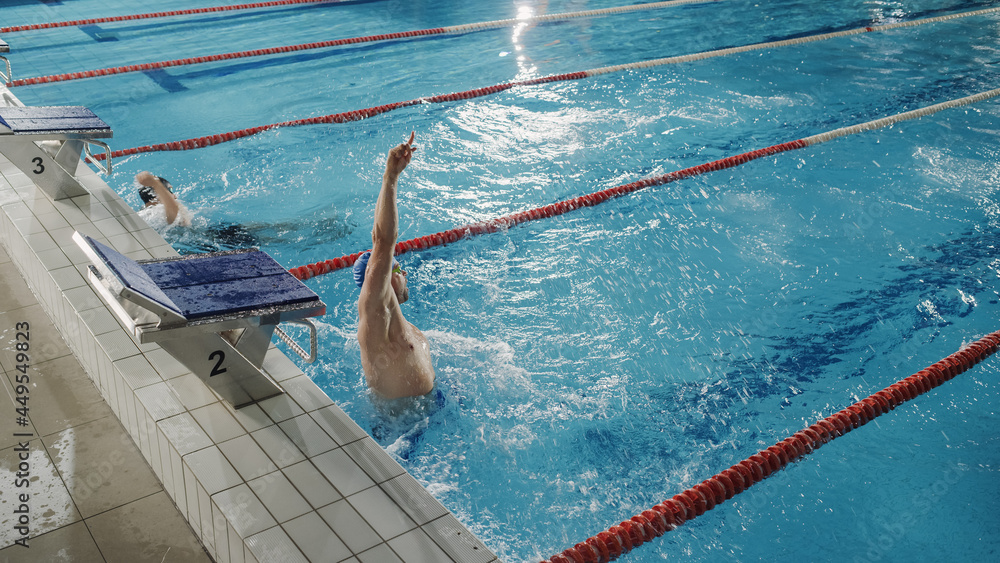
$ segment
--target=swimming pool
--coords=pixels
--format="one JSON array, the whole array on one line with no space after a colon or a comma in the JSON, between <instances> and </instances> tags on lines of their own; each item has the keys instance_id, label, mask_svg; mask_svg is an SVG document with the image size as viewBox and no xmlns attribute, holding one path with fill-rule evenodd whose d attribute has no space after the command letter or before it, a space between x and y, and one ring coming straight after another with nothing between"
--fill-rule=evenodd
<instances>
[{"instance_id":1,"label":"swimming pool","mask_svg":"<svg viewBox=\"0 0 1000 563\"><path fill-rule=\"evenodd\" d=\"M549 556L692 485L827 414L928 365L997 327L997 108L987 102L644 191L580 211L401 257L410 277L412 301L403 310L429 337L444 401L389 417L366 395L355 336L357 291L346 271L308 281L330 306L321 328L322 358L306 372L505 561L533 561ZM982 17L513 90L461 102L418 106L353 123L277 130L203 150L140 155L119 161L111 185L137 206L130 176L145 168L169 178L200 221L198 230L166 234L181 250L201 250L204 229L231 222L252 227L264 248L288 268L365 249L385 151L416 129L420 148L400 190L401 238L411 238L545 204L692 165L997 87L997 16ZM638 13L212 64L22 88L16 94L27 103L87 104L115 128L114 148L132 147L609 65L996 6L997 2L787 2L767 4L723 1ZM632 562L682 556L696 561L993 559L998 521L987 500L998 496L995 359L792 466L733 500L627 556ZM39 75L228 51L513 17L522 9L550 13L613 6L616 2L410 3L387 1L56 30L5 37L17 50L18 75ZM134 12L128 3L73 1L74 14L62 18L59 4L12 12L28 22ZM171 9L207 5L193 0L169 3Z\"/></svg>"}]
</instances>

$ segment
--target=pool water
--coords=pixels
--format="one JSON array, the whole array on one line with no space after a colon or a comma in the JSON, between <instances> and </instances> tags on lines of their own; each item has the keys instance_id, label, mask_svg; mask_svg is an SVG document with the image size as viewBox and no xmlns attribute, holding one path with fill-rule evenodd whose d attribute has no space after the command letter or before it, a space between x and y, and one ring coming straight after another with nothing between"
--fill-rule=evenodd
<instances>
[{"instance_id":1,"label":"pool water","mask_svg":"<svg viewBox=\"0 0 1000 563\"><path fill-rule=\"evenodd\" d=\"M993 100L638 192L591 208L400 257L412 291L403 313L429 338L441 397L392 408L371 397L364 384L356 335L358 292L347 270L308 280L329 306L320 322L321 356L306 372L505 562L539 561L641 511L999 328L1000 108ZM416 106L354 123L280 129L206 149L146 154L119 160L109 183L138 208L131 176L143 169L167 177L196 217L195 229L168 229L164 235L183 253L225 248L229 241L212 234L238 224L287 268L366 250L386 151L414 130L419 148L399 187L401 241L547 204L677 169L1000 87L1000 16L985 16L512 90L471 100ZM18 88L15 93L28 104L85 104L112 125L116 150L603 66L1000 6L1000 2L794 1L764 3L726 0L627 14L233 61ZM992 502L1000 496L997 362L995 358L829 445L721 506L622 558L628 561L814 561L997 560L1000 523ZM384 0L61 29L6 35L18 78L314 41L619 5L613 0L481 2ZM5 6L4 25L136 13L130 1L80 0ZM200 7L220 2L190 0L145 4L141 11Z\"/></svg>"}]
</instances>

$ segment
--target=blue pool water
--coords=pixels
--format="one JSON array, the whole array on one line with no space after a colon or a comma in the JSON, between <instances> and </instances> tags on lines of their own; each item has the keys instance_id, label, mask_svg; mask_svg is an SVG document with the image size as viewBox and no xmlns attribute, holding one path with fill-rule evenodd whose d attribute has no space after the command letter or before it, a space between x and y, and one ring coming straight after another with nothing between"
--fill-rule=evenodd
<instances>
[{"instance_id":1,"label":"blue pool water","mask_svg":"<svg viewBox=\"0 0 1000 563\"><path fill-rule=\"evenodd\" d=\"M589 209L401 257L412 287L404 313L430 340L442 401L391 415L365 390L356 335L356 287L346 271L308 281L329 305L321 324L321 358L305 371L506 562L538 561L636 514L798 430L1000 328L999 260L1000 106L994 100L635 193ZM992 15L568 82L522 87L474 100L409 108L355 123L284 129L198 151L147 154L120 160L109 183L138 208L130 177L145 168L170 179L196 216L196 229L166 231L167 239L185 253L219 247L209 234L221 225L243 224L282 265L293 267L366 249L385 152L415 129L419 149L400 186L401 240L421 236L1000 86L999 16ZM16 89L26 104L86 104L114 127L113 149L128 148L608 65L1000 6L1000 1L723 1L653 11L179 68ZM998 359L991 359L932 392L825 447L727 503L623 558L627 560L754 561L995 561L999 553ZM264 47L618 5L614 0L483 2L386 0L7 35L18 78ZM42 4L26 1L3 8L3 25L136 13L132 2L81 0ZM143 6L142 11L207 6L220 2L185 0Z\"/></svg>"}]
</instances>

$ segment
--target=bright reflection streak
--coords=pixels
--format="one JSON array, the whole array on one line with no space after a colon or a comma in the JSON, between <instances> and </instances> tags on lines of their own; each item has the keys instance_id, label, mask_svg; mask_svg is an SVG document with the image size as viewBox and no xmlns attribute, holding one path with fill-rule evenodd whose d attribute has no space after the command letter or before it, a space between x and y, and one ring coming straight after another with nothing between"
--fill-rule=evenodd
<instances>
[{"instance_id":1,"label":"bright reflection streak","mask_svg":"<svg viewBox=\"0 0 1000 563\"><path fill-rule=\"evenodd\" d=\"M531 25L529 21L534 15L534 11L532 7L523 5L518 8L516 19L522 21L513 27L512 41L515 50L519 51L523 49L523 45L520 44L521 34Z\"/></svg>"},{"instance_id":2,"label":"bright reflection streak","mask_svg":"<svg viewBox=\"0 0 1000 563\"><path fill-rule=\"evenodd\" d=\"M903 20L907 16L907 12L902 5L902 3L897 1L884 1L880 2L868 2L875 5L870 9L873 24L882 25L898 22Z\"/></svg>"},{"instance_id":3,"label":"bright reflection streak","mask_svg":"<svg viewBox=\"0 0 1000 563\"><path fill-rule=\"evenodd\" d=\"M516 19L520 22L514 26L511 38L514 52L519 53L523 52L522 35L526 29L535 25L531 20L536 15L534 7L529 5L519 5L517 9ZM519 71L516 80L522 80L528 78L533 77L537 69L534 65L526 64L529 59L525 54L518 54L517 57Z\"/></svg>"}]
</instances>

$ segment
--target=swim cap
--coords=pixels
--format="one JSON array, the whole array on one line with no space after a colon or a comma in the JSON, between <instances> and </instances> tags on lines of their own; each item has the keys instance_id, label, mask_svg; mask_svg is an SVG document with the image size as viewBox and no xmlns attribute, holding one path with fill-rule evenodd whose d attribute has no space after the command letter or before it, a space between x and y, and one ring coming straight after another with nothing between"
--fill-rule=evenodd
<instances>
[{"instance_id":1,"label":"swim cap","mask_svg":"<svg viewBox=\"0 0 1000 563\"><path fill-rule=\"evenodd\" d=\"M143 204L147 204L156 199L157 197L155 190L151 187L143 185L139 185L138 191ZM156 178L165 186L168 191L172 192L172 185L166 179L157 176Z\"/></svg>"},{"instance_id":2,"label":"swim cap","mask_svg":"<svg viewBox=\"0 0 1000 563\"><path fill-rule=\"evenodd\" d=\"M360 288L362 287L365 279L367 266L371 255L371 251L367 251L360 256L354 264L353 269L353 273L356 285ZM394 267L398 265L398 261L394 257L393 261Z\"/></svg>"}]
</instances>

